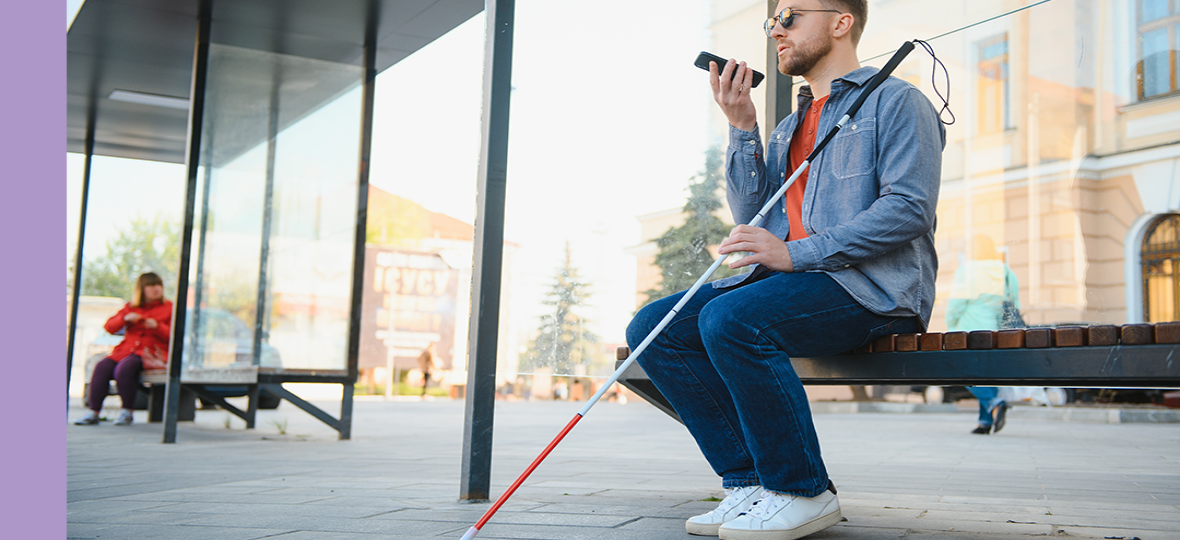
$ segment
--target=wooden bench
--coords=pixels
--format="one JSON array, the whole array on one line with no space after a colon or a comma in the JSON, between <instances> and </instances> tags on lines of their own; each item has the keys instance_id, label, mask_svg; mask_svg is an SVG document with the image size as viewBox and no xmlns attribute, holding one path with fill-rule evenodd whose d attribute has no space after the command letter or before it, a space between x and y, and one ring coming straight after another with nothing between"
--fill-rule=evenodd
<instances>
[{"instance_id":1,"label":"wooden bench","mask_svg":"<svg viewBox=\"0 0 1180 540\"><path fill-rule=\"evenodd\" d=\"M1180 322L1149 324L1070 326L1008 330L888 335L848 353L825 357L791 359L794 368L804 385L1030 386L1084 388L1180 388ZM620 383L674 418L680 418L635 361L619 378ZM620 347L617 352L618 366L630 355L629 347Z\"/></svg>"}]
</instances>

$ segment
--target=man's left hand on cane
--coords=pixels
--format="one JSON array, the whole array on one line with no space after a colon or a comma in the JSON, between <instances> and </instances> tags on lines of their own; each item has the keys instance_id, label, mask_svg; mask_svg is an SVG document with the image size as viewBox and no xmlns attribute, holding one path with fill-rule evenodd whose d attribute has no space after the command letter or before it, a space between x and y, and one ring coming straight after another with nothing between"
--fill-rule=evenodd
<instances>
[{"instance_id":1,"label":"man's left hand on cane","mask_svg":"<svg viewBox=\"0 0 1180 540\"><path fill-rule=\"evenodd\" d=\"M758 263L772 270L783 272L793 272L793 266L790 254L785 241L765 229L748 225L738 225L720 245L718 252L723 255L735 252L748 252L748 255L736 261L729 263L730 269L735 269Z\"/></svg>"}]
</instances>

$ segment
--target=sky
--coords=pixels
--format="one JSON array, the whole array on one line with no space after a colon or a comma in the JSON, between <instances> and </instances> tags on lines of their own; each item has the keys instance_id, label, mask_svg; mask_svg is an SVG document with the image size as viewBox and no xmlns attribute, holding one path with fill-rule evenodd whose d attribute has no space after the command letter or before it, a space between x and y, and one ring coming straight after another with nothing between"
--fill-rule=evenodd
<instances>
[{"instance_id":1,"label":"sky","mask_svg":"<svg viewBox=\"0 0 1180 540\"><path fill-rule=\"evenodd\" d=\"M620 342L635 306L635 259L623 251L640 243L637 216L683 206L688 182L703 166L710 98L706 74L691 64L699 51L708 48L708 1L681 2L671 11L665 3L601 0L590 5L534 0L516 3L516 14L505 239L516 245L511 299L515 316L534 319L544 313L540 301L570 245L574 265L591 285L592 297L583 314L595 324L593 330L608 342ZM475 194L480 142L484 15L480 14L377 77L370 184L468 223L475 223ZM85 246L87 259L101 254L114 228L136 216L151 217L158 213L179 221L183 213L183 166L109 158L95 158ZM67 154L67 260L72 257L76 233L83 159L79 154ZM73 0L67 3L67 26L72 15Z\"/></svg>"}]
</instances>

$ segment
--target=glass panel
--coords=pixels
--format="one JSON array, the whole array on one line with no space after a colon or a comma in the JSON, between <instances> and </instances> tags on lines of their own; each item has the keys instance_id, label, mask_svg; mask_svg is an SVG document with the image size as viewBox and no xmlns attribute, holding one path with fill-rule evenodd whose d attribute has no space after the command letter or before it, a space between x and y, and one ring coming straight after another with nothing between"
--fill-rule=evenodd
<instances>
[{"instance_id":1,"label":"glass panel","mask_svg":"<svg viewBox=\"0 0 1180 540\"><path fill-rule=\"evenodd\" d=\"M1180 291L1176 287L1180 277L1177 273L1177 263L1180 263L1180 216L1173 215L1162 217L1155 221L1144 240L1142 254L1146 305L1145 312L1148 322L1160 322L1177 320L1177 310L1180 306Z\"/></svg>"},{"instance_id":2,"label":"glass panel","mask_svg":"<svg viewBox=\"0 0 1180 540\"><path fill-rule=\"evenodd\" d=\"M1162 28L1157 30L1143 33L1141 37L1143 90L1143 97L1149 97L1169 92L1171 88L1171 79L1170 66L1172 62L1168 45L1168 28Z\"/></svg>"},{"instance_id":3,"label":"glass panel","mask_svg":"<svg viewBox=\"0 0 1180 540\"><path fill-rule=\"evenodd\" d=\"M362 313L358 393L431 393L447 396L453 387L465 385L470 294L481 121L484 16L479 14L380 74L377 79L370 178L365 280ZM506 244L505 275L511 274L511 244ZM426 78L430 84L406 84ZM396 374L402 386L390 384Z\"/></svg>"},{"instance_id":4,"label":"glass panel","mask_svg":"<svg viewBox=\"0 0 1180 540\"><path fill-rule=\"evenodd\" d=\"M1140 0L1139 22L1142 23L1151 21L1165 17L1169 14L1169 0Z\"/></svg>"},{"instance_id":5,"label":"glass panel","mask_svg":"<svg viewBox=\"0 0 1180 540\"><path fill-rule=\"evenodd\" d=\"M356 212L360 122L360 67L215 44L210 47L209 76L193 254L193 305L186 368L199 369L255 364L274 369L345 370L346 364L353 239Z\"/></svg>"},{"instance_id":6,"label":"glass panel","mask_svg":"<svg viewBox=\"0 0 1180 540\"><path fill-rule=\"evenodd\" d=\"M765 2L690 2L671 9L665 3L609 1L596 3L593 10L559 1L518 4L513 71L512 133L509 152L506 239L514 244L511 269L506 271L507 309L501 324L509 333L499 346L512 357L498 369L498 384L503 394L538 399L587 399L613 370L615 347L625 344L624 331L638 303L646 302L648 289L659 288L661 271L653 268L641 283L636 281L637 255L642 268L649 268L657 250L653 240L679 221L692 183L706 166L706 149L721 143L718 132L709 128L725 121L711 107L707 73L692 65L700 50L739 59L765 74ZM578 28L594 28L612 37L589 46L553 47L553 43L567 43L570 26L553 21L575 21ZM669 216L657 226L636 219L654 213ZM700 251L713 251L725 234L707 239ZM697 269L688 262L672 271L677 276ZM730 219L726 212L717 222L728 233ZM710 21L713 10L736 16ZM764 99L766 83L755 89L756 100ZM641 227L653 230L653 237L641 237ZM709 33L726 38L709 43Z\"/></svg>"},{"instance_id":7,"label":"glass panel","mask_svg":"<svg viewBox=\"0 0 1180 540\"><path fill-rule=\"evenodd\" d=\"M180 227L183 219L184 167L176 164L97 156L92 159L92 166L84 242L82 284L78 313L70 388L71 395L82 395L82 385L88 384L93 364L107 356L123 338L105 332L103 324L130 300L134 284L139 275L148 271L158 273L164 281L166 299L175 299ZM73 258L75 254L85 158L79 154L67 154L67 318L69 309Z\"/></svg>"}]
</instances>

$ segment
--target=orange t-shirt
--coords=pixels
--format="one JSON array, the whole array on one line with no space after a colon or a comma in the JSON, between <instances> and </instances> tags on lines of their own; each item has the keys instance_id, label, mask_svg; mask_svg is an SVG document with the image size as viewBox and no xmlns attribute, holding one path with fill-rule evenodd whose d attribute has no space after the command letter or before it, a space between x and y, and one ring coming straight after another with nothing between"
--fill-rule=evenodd
<instances>
[{"instance_id":1,"label":"orange t-shirt","mask_svg":"<svg viewBox=\"0 0 1180 540\"><path fill-rule=\"evenodd\" d=\"M828 95L813 101L811 106L798 126L795 134L789 146L787 177L808 157L814 148L821 110L826 102ZM796 181L787 191L785 195L785 208L790 227L787 241L799 240L808 237L801 221L802 203L810 169L803 172Z\"/></svg>"}]
</instances>

